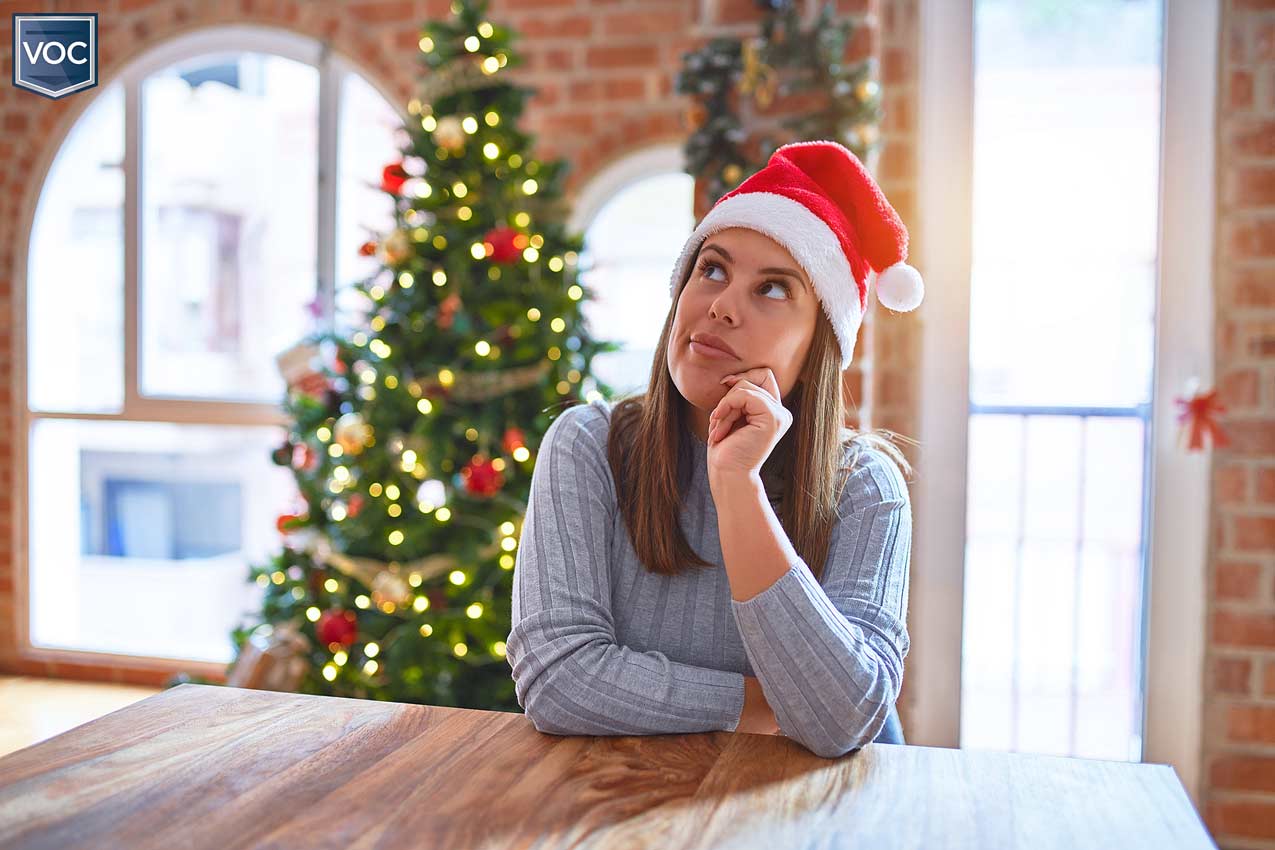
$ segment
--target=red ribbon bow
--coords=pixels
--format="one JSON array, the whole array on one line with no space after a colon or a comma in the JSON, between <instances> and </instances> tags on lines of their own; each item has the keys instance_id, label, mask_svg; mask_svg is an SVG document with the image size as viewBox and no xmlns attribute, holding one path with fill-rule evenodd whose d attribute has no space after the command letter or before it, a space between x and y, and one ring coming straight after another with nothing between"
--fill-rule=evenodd
<instances>
[{"instance_id":1,"label":"red ribbon bow","mask_svg":"<svg viewBox=\"0 0 1275 850\"><path fill-rule=\"evenodd\" d=\"M1218 413L1225 412L1226 408L1219 402L1217 388L1206 393L1198 392L1189 398L1175 397L1174 401L1179 407L1178 422L1183 429L1179 437L1179 443L1183 442L1181 436L1183 432L1189 435L1186 441L1188 451L1203 450L1205 442L1205 434L1209 437L1214 447L1224 447L1230 444L1216 417Z\"/></svg>"}]
</instances>

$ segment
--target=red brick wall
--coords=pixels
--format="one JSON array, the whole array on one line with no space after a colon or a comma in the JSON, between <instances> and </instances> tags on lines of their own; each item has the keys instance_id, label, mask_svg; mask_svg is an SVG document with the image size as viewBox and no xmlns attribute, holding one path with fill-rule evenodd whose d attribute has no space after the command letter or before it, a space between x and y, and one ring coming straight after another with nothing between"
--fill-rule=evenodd
<instances>
[{"instance_id":1,"label":"red brick wall","mask_svg":"<svg viewBox=\"0 0 1275 850\"><path fill-rule=\"evenodd\" d=\"M524 65L511 71L517 80L540 89L525 115L523 127L537 136L536 154L542 158L563 157L572 163L567 192L573 194L608 163L654 144L684 141L686 98L672 92L682 54L718 34L756 32L755 0L492 0L490 16L519 30ZM127 60L173 36L214 24L253 23L281 27L329 42L404 103L412 96L420 66L417 44L420 21L448 16L449 0L235 0L101 0L93 6L99 13L100 81L109 82ZM55 102L5 85L0 94L0 434L15 434L23 399L13 397L15 290L24 285L17 275L18 243L40 187L33 171L50 154L93 94L81 94ZM912 116L914 112L916 0L838 0L839 12L874 13L874 22L850 48L854 56L879 55L888 114L879 168L883 187L906 221L914 220ZM9 440L0 442L0 670L39 675L161 684L173 670L166 662L102 666L85 657L75 661L20 658L17 653L17 605L25 593L21 566L13 558L13 506L20 496ZM872 310L866 320L847 383L861 408L866 401L884 423L906 434L915 434L914 385L904 368L891 373L896 383L867 381L863 370L875 362L884 370L898 357L912 357L917 342L911 320L892 315L876 335ZM80 3L0 2L0 81L11 78L12 12L80 10ZM804 0L807 15L817 8L815 0Z\"/></svg>"},{"instance_id":2,"label":"red brick wall","mask_svg":"<svg viewBox=\"0 0 1275 850\"><path fill-rule=\"evenodd\" d=\"M1223 846L1275 848L1275 1L1229 0L1222 5L1219 81L1217 174L1216 381L1228 408L1223 422L1234 445L1214 452L1213 550L1210 562L1210 591L1204 743L1205 786L1202 801L1206 822Z\"/></svg>"}]
</instances>

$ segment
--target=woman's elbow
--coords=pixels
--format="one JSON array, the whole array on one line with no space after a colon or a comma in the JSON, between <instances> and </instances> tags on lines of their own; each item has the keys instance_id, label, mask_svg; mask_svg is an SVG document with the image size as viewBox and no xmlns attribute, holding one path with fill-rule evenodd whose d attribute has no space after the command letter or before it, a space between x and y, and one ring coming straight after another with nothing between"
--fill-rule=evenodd
<instances>
[{"instance_id":1,"label":"woman's elbow","mask_svg":"<svg viewBox=\"0 0 1275 850\"><path fill-rule=\"evenodd\" d=\"M826 735L799 742L815 755L827 759L833 759L841 757L862 748L866 744L871 742L873 736L865 733L861 733L831 736Z\"/></svg>"},{"instance_id":2,"label":"woman's elbow","mask_svg":"<svg viewBox=\"0 0 1275 850\"><path fill-rule=\"evenodd\" d=\"M844 756L861 748L862 744L838 744L833 746L821 745L808 745L807 749L816 756L827 759L835 759Z\"/></svg>"},{"instance_id":3,"label":"woman's elbow","mask_svg":"<svg viewBox=\"0 0 1275 850\"><path fill-rule=\"evenodd\" d=\"M562 736L576 734L562 723L562 718L556 715L552 709L545 711L537 706L529 706L524 712L536 730L541 733Z\"/></svg>"},{"instance_id":4,"label":"woman's elbow","mask_svg":"<svg viewBox=\"0 0 1275 850\"><path fill-rule=\"evenodd\" d=\"M883 707L866 720L860 714L858 723L849 722L836 729L822 729L817 733L804 736L791 736L812 753L823 758L838 758L860 749L875 740L888 721L889 705Z\"/></svg>"},{"instance_id":5,"label":"woman's elbow","mask_svg":"<svg viewBox=\"0 0 1275 850\"><path fill-rule=\"evenodd\" d=\"M588 734L577 717L567 710L555 696L560 693L553 669L539 672L534 678L523 680L515 678L515 689L520 705L536 730L542 733L562 736Z\"/></svg>"},{"instance_id":6,"label":"woman's elbow","mask_svg":"<svg viewBox=\"0 0 1275 850\"><path fill-rule=\"evenodd\" d=\"M533 681L521 680L515 676L515 690L519 704L523 709L524 715L529 719L536 730L543 733L560 735L569 733L563 731L561 720L551 700L545 698L545 682L542 677L538 677Z\"/></svg>"}]
</instances>

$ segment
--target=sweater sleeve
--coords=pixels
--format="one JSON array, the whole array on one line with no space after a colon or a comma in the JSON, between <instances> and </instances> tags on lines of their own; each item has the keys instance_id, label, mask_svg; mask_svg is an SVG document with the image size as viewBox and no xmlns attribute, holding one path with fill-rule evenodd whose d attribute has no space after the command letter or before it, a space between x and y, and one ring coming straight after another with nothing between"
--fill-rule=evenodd
<instances>
[{"instance_id":1,"label":"sweater sleeve","mask_svg":"<svg viewBox=\"0 0 1275 850\"><path fill-rule=\"evenodd\" d=\"M634 735L736 730L744 702L743 674L676 662L660 651L639 651L617 644L612 614L609 558L616 505L614 486L599 433L598 417L609 415L589 403L566 409L547 429L534 467L513 582L512 625L505 652L512 669L517 700L538 731L561 735Z\"/></svg>"},{"instance_id":2,"label":"sweater sleeve","mask_svg":"<svg viewBox=\"0 0 1275 850\"><path fill-rule=\"evenodd\" d=\"M870 743L882 729L901 689L905 657L910 645L906 624L912 521L909 494L901 472L882 450L863 446L839 500L838 513L821 579L817 581L805 561L800 559L772 585L745 601L732 600L732 608L747 654L783 733L825 759L837 757Z\"/></svg>"}]
</instances>

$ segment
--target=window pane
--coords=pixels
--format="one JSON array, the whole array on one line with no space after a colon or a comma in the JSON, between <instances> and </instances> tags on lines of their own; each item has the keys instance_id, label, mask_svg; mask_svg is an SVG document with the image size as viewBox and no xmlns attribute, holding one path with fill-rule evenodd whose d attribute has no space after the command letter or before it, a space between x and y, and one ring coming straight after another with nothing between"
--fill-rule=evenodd
<instances>
[{"instance_id":1,"label":"window pane","mask_svg":"<svg viewBox=\"0 0 1275 850\"><path fill-rule=\"evenodd\" d=\"M360 322L369 303L366 297L351 288L353 284L379 271L382 267L376 256L361 256L358 249L367 241L378 241L395 226L393 199L380 190L382 169L401 155L396 131L402 130L402 120L392 106L363 78L354 74L343 76L338 144L338 172L336 280L336 318L338 326L348 330Z\"/></svg>"},{"instance_id":2,"label":"window pane","mask_svg":"<svg viewBox=\"0 0 1275 850\"><path fill-rule=\"evenodd\" d=\"M646 391L656 345L670 306L669 276L678 255L694 227L693 178L684 172L651 176L624 188L604 206L587 229L581 260L581 282L594 290L598 297L584 303L584 314L593 333L599 338L622 343L623 350L599 354L593 361L593 373L619 393Z\"/></svg>"},{"instance_id":3,"label":"window pane","mask_svg":"<svg viewBox=\"0 0 1275 850\"><path fill-rule=\"evenodd\" d=\"M295 483L286 469L270 463L270 451L283 441L282 428L202 426L136 422L37 420L31 431L30 521L31 635L36 646L225 662L232 660L231 631L246 614L260 609L260 589L248 579L248 563L264 562L278 542L274 520L295 499Z\"/></svg>"},{"instance_id":4,"label":"window pane","mask_svg":"<svg viewBox=\"0 0 1275 850\"><path fill-rule=\"evenodd\" d=\"M314 318L308 307L316 295L316 231L318 71L314 67L272 55L244 53L198 59L154 74L142 83L142 132L143 238L141 308L141 390L145 395L276 401L284 389L272 357L309 330Z\"/></svg>"},{"instance_id":5,"label":"window pane","mask_svg":"<svg viewBox=\"0 0 1275 850\"><path fill-rule=\"evenodd\" d=\"M973 415L970 420L969 465L971 470L967 532L961 747L1014 750L1108 759L1140 758L1139 634L1144 423L1139 418L1019 415Z\"/></svg>"},{"instance_id":6,"label":"window pane","mask_svg":"<svg viewBox=\"0 0 1275 850\"><path fill-rule=\"evenodd\" d=\"M33 410L115 412L123 405L123 148L123 88L117 83L98 94L71 131L53 163L36 208L28 257L28 403Z\"/></svg>"},{"instance_id":7,"label":"window pane","mask_svg":"<svg viewBox=\"0 0 1275 850\"><path fill-rule=\"evenodd\" d=\"M980 404L1132 405L1149 401L1151 391L1160 132L1160 4L1154 0L1102 0L1056 5L980 0L976 4L975 158L973 274L971 313L971 399Z\"/></svg>"}]
</instances>

